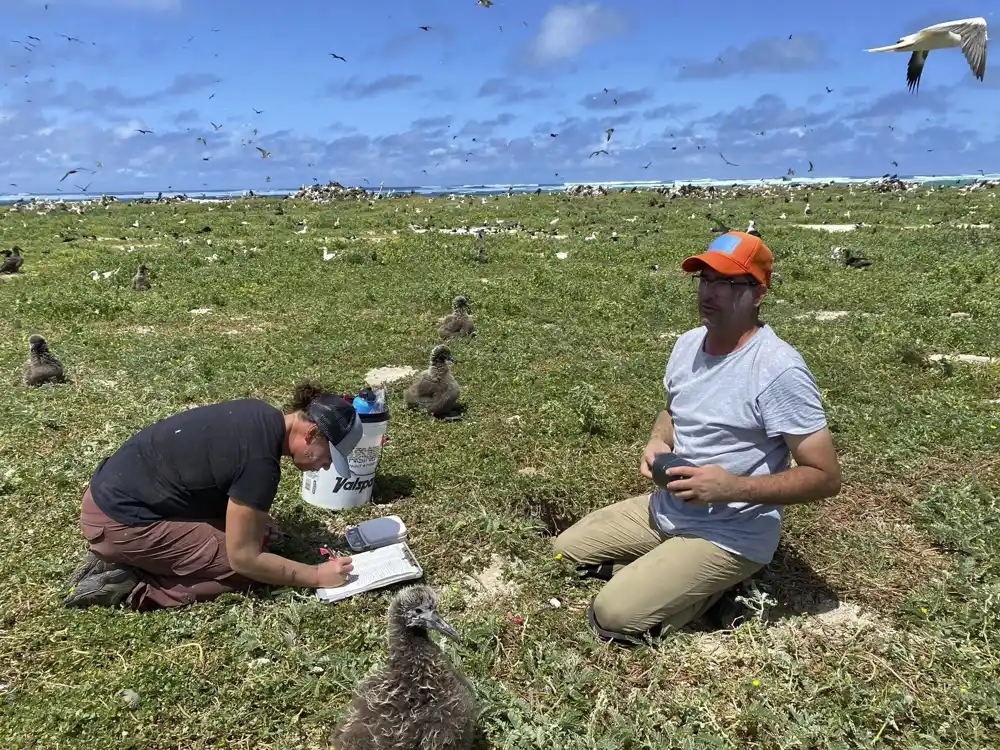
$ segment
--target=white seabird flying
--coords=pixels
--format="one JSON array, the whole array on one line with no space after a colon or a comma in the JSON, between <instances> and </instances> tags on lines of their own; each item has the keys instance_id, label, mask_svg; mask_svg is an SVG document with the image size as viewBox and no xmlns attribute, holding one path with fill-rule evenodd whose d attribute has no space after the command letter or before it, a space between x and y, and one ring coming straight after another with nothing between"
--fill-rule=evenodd
<instances>
[{"instance_id":1,"label":"white seabird flying","mask_svg":"<svg viewBox=\"0 0 1000 750\"><path fill-rule=\"evenodd\" d=\"M864 50L870 52L913 51L907 66L907 79L908 89L915 92L918 88L923 68L930 50L960 47L976 78L982 81L985 75L987 51L987 24L985 18L977 17L940 23L903 37L896 44Z\"/></svg>"}]
</instances>

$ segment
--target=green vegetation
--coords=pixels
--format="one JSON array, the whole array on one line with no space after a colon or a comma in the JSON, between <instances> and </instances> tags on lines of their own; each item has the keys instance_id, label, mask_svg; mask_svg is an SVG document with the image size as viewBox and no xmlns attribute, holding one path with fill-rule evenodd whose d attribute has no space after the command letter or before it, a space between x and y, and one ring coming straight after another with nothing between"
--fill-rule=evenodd
<instances>
[{"instance_id":1,"label":"green vegetation","mask_svg":"<svg viewBox=\"0 0 1000 750\"><path fill-rule=\"evenodd\" d=\"M982 748L1000 745L1000 452L998 366L929 360L929 353L999 355L998 229L959 226L1000 222L994 191L923 190L878 194L863 188L810 190L812 214L805 219L801 191L746 198L676 198L640 192L592 199L551 196L455 200L418 198L325 204L273 200L89 207L81 214L12 212L0 218L0 243L24 248L21 277L0 280L0 367L6 383L0 410L0 737L2 748L322 748L355 683L383 657L386 591L327 606L299 590L246 599L235 596L173 612L69 611L59 605L65 580L85 548L77 524L81 492L98 462L143 425L195 404L255 395L282 406L298 379L317 378L337 389L357 390L369 369L389 364L425 367L439 319L457 293L468 296L479 336L452 347L467 414L462 422L437 423L402 407L403 380L390 388L392 416L379 493L395 502L334 515L300 502L298 473L288 464L273 515L295 537L290 551L318 563L317 545L350 523L384 511L402 514L445 616L465 634L465 645L443 644L472 679L482 700L484 743L497 748ZM628 650L599 645L586 628L585 607L600 583L579 581L548 551L546 532L589 510L649 489L636 467L653 418L663 402L662 374L675 334L697 325L694 290L678 264L712 237L707 211L739 229L752 217L774 252L780 280L764 304L764 319L802 352L820 383L844 469L844 488L837 500L788 512L783 548L763 579L779 606L733 633L683 632L659 649ZM19 381L30 333L43 333L73 382L27 391ZM501 220L522 230L485 237L488 263L478 262L476 237L436 231ZM873 261L860 271L830 259L835 244ZM500 564L506 577L486 590L465 575ZM796 228L794 222L868 224L845 234ZM129 279L140 262L152 269L152 291L132 292ZM816 311L849 311L836 319L816 320ZM140 696L136 707L119 696L126 689ZM118 274L95 281L87 274L114 269Z\"/></svg>"}]
</instances>

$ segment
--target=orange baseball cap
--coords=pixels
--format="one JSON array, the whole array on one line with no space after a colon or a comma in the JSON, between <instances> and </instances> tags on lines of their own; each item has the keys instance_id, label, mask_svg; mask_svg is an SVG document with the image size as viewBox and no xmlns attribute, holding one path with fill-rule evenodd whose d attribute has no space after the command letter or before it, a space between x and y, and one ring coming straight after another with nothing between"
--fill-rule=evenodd
<instances>
[{"instance_id":1,"label":"orange baseball cap","mask_svg":"<svg viewBox=\"0 0 1000 750\"><path fill-rule=\"evenodd\" d=\"M682 263L683 272L692 273L706 266L725 276L734 276L749 274L762 284L769 288L771 284L773 257L772 252L759 237L738 231L730 231L716 237L703 253L686 258Z\"/></svg>"}]
</instances>

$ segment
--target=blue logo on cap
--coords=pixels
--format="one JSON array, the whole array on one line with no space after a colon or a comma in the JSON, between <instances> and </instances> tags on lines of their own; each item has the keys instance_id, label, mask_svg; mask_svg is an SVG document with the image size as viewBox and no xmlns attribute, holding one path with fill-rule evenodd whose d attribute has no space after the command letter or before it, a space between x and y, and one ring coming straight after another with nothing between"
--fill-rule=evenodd
<instances>
[{"instance_id":1,"label":"blue logo on cap","mask_svg":"<svg viewBox=\"0 0 1000 750\"><path fill-rule=\"evenodd\" d=\"M724 234L718 236L709 246L707 251L721 252L727 254L733 254L742 242L742 238L732 235Z\"/></svg>"}]
</instances>

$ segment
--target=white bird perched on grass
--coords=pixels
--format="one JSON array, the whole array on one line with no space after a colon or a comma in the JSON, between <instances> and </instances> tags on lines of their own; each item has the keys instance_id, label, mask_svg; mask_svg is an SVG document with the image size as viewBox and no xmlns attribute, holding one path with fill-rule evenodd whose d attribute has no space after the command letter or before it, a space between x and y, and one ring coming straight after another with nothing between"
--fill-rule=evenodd
<instances>
[{"instance_id":1,"label":"white bird perched on grass","mask_svg":"<svg viewBox=\"0 0 1000 750\"><path fill-rule=\"evenodd\" d=\"M864 50L868 52L912 52L907 68L907 84L910 91L916 92L927 56L931 50L960 47L975 77L982 81L985 75L987 54L987 23L983 16L940 23L900 38L896 44Z\"/></svg>"}]
</instances>

